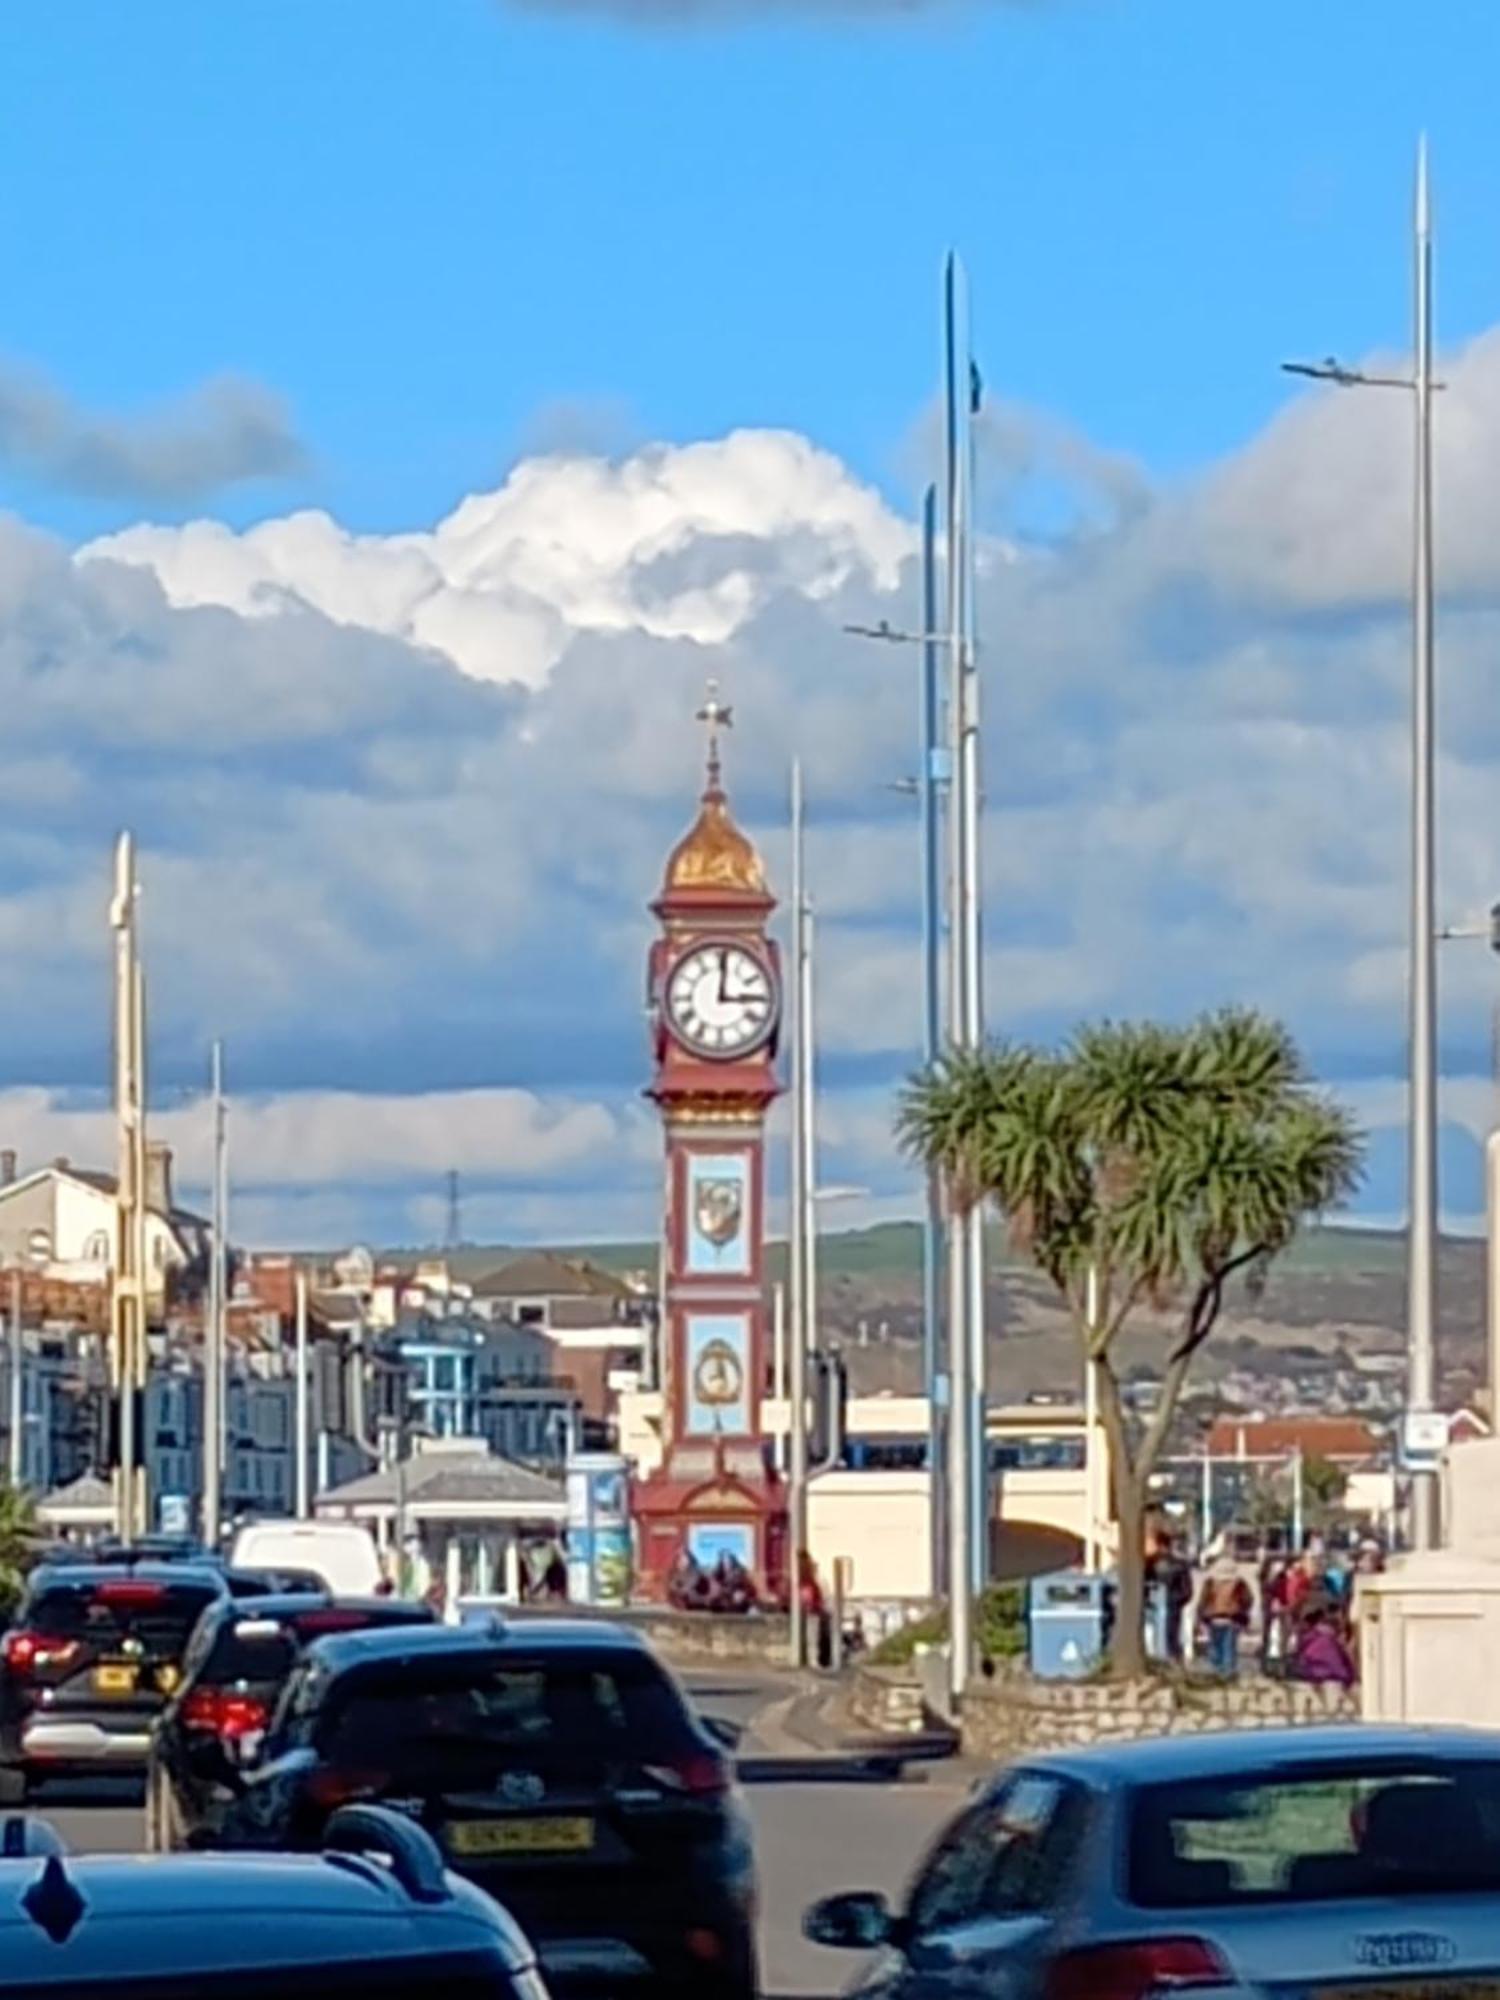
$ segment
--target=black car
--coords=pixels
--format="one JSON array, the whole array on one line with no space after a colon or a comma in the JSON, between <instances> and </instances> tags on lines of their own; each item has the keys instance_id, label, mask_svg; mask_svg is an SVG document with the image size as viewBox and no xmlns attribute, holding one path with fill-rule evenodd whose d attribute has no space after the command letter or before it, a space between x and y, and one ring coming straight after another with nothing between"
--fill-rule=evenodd
<instances>
[{"instance_id":1,"label":"black car","mask_svg":"<svg viewBox=\"0 0 1500 2000\"><path fill-rule=\"evenodd\" d=\"M46 1565L34 1570L12 1627L0 1642L0 1799L16 1803L39 1778L100 1768L141 1768L146 1763L152 1725L177 1687L189 1638L205 1608L225 1595L223 1572L208 1565L138 1562L132 1564Z\"/></svg>"},{"instance_id":2,"label":"black car","mask_svg":"<svg viewBox=\"0 0 1500 2000\"><path fill-rule=\"evenodd\" d=\"M507 1913L446 1868L436 1847L419 1829L387 1811L357 1808L332 1816L319 1855L69 1856L47 1822L16 1816L0 1823L0 1999L62 2000L203 2000L406 2000L415 1993L451 2000L549 2000L532 1947Z\"/></svg>"},{"instance_id":3,"label":"black car","mask_svg":"<svg viewBox=\"0 0 1500 2000\"><path fill-rule=\"evenodd\" d=\"M238 1767L254 1763L294 1665L307 1646L331 1634L433 1623L431 1607L396 1599L335 1600L301 1591L258 1599L217 1601L203 1613L185 1654L181 1681L155 1726L148 1766L146 1806L147 1846L155 1852L211 1843L233 1793L224 1781L225 1762Z\"/></svg>"},{"instance_id":4,"label":"black car","mask_svg":"<svg viewBox=\"0 0 1500 2000\"><path fill-rule=\"evenodd\" d=\"M351 1801L383 1801L418 1822L437 1840L451 1865L500 1899L537 1943L547 1978L556 1985L607 1980L614 1991L639 1978L684 1994L750 2000L756 1989L753 1852L723 1748L693 1715L675 1681L636 1634L602 1622L537 1620L356 1634L319 1640L293 1673L261 1765L245 1774L224 1766L239 1796L223 1822L222 1840L229 1846L317 1847L330 1813Z\"/></svg>"}]
</instances>

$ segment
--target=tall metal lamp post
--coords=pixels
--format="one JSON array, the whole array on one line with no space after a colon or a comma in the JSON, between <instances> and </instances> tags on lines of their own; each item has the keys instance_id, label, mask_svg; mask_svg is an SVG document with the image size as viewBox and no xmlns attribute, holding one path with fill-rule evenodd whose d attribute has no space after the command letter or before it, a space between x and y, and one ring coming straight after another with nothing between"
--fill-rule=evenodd
<instances>
[{"instance_id":1,"label":"tall metal lamp post","mask_svg":"<svg viewBox=\"0 0 1500 2000\"><path fill-rule=\"evenodd\" d=\"M1285 371L1343 387L1395 388L1413 394L1415 415L1412 602L1413 649L1411 731L1411 866L1409 932L1409 1149L1407 1442L1425 1448L1412 1454L1413 1543L1420 1550L1437 1546L1437 1468L1424 1446L1434 1405L1438 1235L1436 971L1434 901L1435 791L1432 395L1441 385L1433 380L1433 246L1426 138L1418 147L1414 220L1414 369L1411 377L1368 374L1335 361L1283 363Z\"/></svg>"}]
</instances>

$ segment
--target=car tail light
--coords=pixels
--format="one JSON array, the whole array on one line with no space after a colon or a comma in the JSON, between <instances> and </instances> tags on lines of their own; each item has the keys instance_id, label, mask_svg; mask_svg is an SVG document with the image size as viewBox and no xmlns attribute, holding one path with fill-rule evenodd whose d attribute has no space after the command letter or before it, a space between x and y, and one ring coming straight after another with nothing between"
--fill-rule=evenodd
<instances>
[{"instance_id":1,"label":"car tail light","mask_svg":"<svg viewBox=\"0 0 1500 2000\"><path fill-rule=\"evenodd\" d=\"M368 1616L360 1611L345 1609L326 1609L298 1615L291 1622L298 1636L303 1638L339 1632L365 1629L369 1622Z\"/></svg>"},{"instance_id":2,"label":"car tail light","mask_svg":"<svg viewBox=\"0 0 1500 2000\"><path fill-rule=\"evenodd\" d=\"M646 1766L646 1775L664 1788L693 1797L708 1797L723 1794L730 1789L730 1770L724 1760L710 1753L692 1753L669 1764Z\"/></svg>"},{"instance_id":3,"label":"car tail light","mask_svg":"<svg viewBox=\"0 0 1500 2000\"><path fill-rule=\"evenodd\" d=\"M388 1781L387 1774L344 1770L320 1769L309 1774L306 1783L307 1794L314 1804L331 1810L344 1805L376 1796Z\"/></svg>"},{"instance_id":4,"label":"car tail light","mask_svg":"<svg viewBox=\"0 0 1500 2000\"><path fill-rule=\"evenodd\" d=\"M23 1678L39 1668L66 1666L79 1652L79 1641L56 1638L22 1629L6 1634L3 1645L5 1663L13 1673Z\"/></svg>"},{"instance_id":5,"label":"car tail light","mask_svg":"<svg viewBox=\"0 0 1500 2000\"><path fill-rule=\"evenodd\" d=\"M1063 1956L1052 1965L1046 1986L1046 2000L1149 2000L1149 1996L1182 1988L1212 1988L1233 1983L1230 1969L1220 1952L1209 1942L1196 1936L1149 1939L1077 1950Z\"/></svg>"},{"instance_id":6,"label":"car tail light","mask_svg":"<svg viewBox=\"0 0 1500 2000\"><path fill-rule=\"evenodd\" d=\"M260 1699L246 1694L211 1688L199 1688L190 1693L182 1705L181 1718L186 1728L210 1733L227 1742L264 1732L269 1720L268 1707Z\"/></svg>"},{"instance_id":7,"label":"car tail light","mask_svg":"<svg viewBox=\"0 0 1500 2000\"><path fill-rule=\"evenodd\" d=\"M161 1603L166 1597L166 1586L160 1583L131 1579L116 1579L99 1584L92 1595L95 1603L114 1607L141 1608Z\"/></svg>"}]
</instances>

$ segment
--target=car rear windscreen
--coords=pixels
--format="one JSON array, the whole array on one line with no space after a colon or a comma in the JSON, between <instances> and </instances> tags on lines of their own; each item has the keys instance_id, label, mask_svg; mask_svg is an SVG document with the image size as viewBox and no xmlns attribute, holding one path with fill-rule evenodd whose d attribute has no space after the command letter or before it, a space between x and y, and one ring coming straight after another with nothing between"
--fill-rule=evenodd
<instances>
[{"instance_id":1,"label":"car rear windscreen","mask_svg":"<svg viewBox=\"0 0 1500 2000\"><path fill-rule=\"evenodd\" d=\"M343 1690L336 1686L316 1732L319 1748L334 1762L381 1769L439 1755L445 1746L481 1755L486 1749L536 1760L648 1759L672 1754L694 1741L691 1722L671 1683L649 1661L564 1657L540 1659L410 1661L378 1674L361 1674Z\"/></svg>"},{"instance_id":2,"label":"car rear windscreen","mask_svg":"<svg viewBox=\"0 0 1500 2000\"><path fill-rule=\"evenodd\" d=\"M1500 1892L1500 1761L1411 1760L1382 1762L1351 1761L1144 1787L1135 1792L1129 1813L1128 1878L1130 1900L1143 1907L1169 1909L1409 1895Z\"/></svg>"},{"instance_id":3,"label":"car rear windscreen","mask_svg":"<svg viewBox=\"0 0 1500 2000\"><path fill-rule=\"evenodd\" d=\"M82 1640L92 1647L108 1649L127 1640L138 1642L153 1654L180 1656L201 1613L218 1595L211 1584L193 1581L149 1583L121 1577L93 1583L46 1586L40 1590L24 1615L27 1628L50 1638Z\"/></svg>"}]
</instances>

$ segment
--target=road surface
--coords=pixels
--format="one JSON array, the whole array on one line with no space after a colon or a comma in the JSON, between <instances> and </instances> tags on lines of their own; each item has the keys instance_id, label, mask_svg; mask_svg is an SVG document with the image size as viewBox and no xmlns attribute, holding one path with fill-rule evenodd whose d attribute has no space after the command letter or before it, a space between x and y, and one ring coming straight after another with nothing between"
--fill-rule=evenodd
<instances>
[{"instance_id":1,"label":"road surface","mask_svg":"<svg viewBox=\"0 0 1500 2000\"><path fill-rule=\"evenodd\" d=\"M801 1912L808 1901L842 1888L898 1889L933 1832L960 1806L964 1791L936 1766L915 1781L876 1785L835 1774L817 1783L751 1783L745 1794L756 1828L762 1883L762 1958L765 1992L776 2000L804 2000L840 1993L856 1961L806 1944L800 1933ZM75 1850L134 1852L142 1847L141 1787L130 1780L114 1779L97 1783L57 1782L37 1800L34 1808L54 1821ZM782 1687L753 1673L688 1674L688 1687L705 1712L743 1727Z\"/></svg>"}]
</instances>

